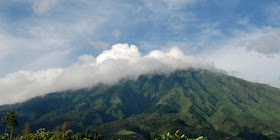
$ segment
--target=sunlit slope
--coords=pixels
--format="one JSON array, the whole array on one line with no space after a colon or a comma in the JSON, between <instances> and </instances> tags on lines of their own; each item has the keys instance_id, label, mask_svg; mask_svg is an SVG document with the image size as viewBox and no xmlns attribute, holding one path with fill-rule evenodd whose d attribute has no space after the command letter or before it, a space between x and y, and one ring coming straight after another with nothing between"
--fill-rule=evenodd
<instances>
[{"instance_id":1,"label":"sunlit slope","mask_svg":"<svg viewBox=\"0 0 280 140\"><path fill-rule=\"evenodd\" d=\"M96 129L105 134L118 134L119 129L131 131L132 129L141 134L153 131L159 134L164 131L176 129L189 130L204 132L210 132L210 130L221 137L225 134L232 135L237 135L245 128L272 137L280 133L280 89L274 88L266 85L248 82L244 80L218 73L201 70L190 69L188 70L179 70L168 75L145 75L141 76L136 80L123 80L114 85L100 85L91 89L83 89L75 91L67 91L60 93L54 93L32 99L23 103L9 106L2 109L1 114L7 110L15 110L21 124L27 121L31 122L33 129L43 127L51 129L64 122L68 122L70 128L77 131L83 131L89 128ZM127 122L130 122L128 126ZM192 132L198 134L198 132Z\"/></svg>"}]
</instances>

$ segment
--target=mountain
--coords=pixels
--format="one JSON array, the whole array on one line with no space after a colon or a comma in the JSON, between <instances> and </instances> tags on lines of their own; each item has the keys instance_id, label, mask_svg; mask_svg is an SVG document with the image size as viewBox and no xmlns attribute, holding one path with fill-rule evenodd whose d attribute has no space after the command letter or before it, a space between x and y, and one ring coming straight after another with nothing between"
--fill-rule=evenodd
<instances>
[{"instance_id":1,"label":"mountain","mask_svg":"<svg viewBox=\"0 0 280 140\"><path fill-rule=\"evenodd\" d=\"M189 136L195 137L201 135L206 136L210 139L219 139L229 136L235 136L252 139L280 138L280 89L268 86L263 84L253 83L237 78L218 73L214 73L206 70L189 69L187 70L178 70L168 75L159 74L157 75L142 75L136 80L122 80L118 83L113 85L99 85L94 88L48 94L42 97L36 97L25 102L11 105L0 106L0 112L1 116L9 110L14 110L21 126L17 129L21 129L24 122L31 122L31 128L35 130L42 127L51 130L64 122L68 122L68 127L76 132L89 130L96 130L103 135L114 137L120 135L130 134L144 137L153 132L158 135L162 134L168 131L174 132L178 129ZM2 123L1 130L4 128Z\"/></svg>"}]
</instances>

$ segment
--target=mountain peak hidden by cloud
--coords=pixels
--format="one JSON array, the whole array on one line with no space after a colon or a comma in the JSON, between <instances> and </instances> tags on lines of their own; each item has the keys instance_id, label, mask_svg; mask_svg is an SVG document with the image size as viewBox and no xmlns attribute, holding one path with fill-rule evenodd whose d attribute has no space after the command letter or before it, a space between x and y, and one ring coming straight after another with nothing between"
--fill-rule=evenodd
<instances>
[{"instance_id":1,"label":"mountain peak hidden by cloud","mask_svg":"<svg viewBox=\"0 0 280 140\"><path fill-rule=\"evenodd\" d=\"M70 66L65 68L51 68L39 71L20 71L8 74L1 78L0 79L0 105L21 102L37 96L42 96L48 93L69 90L74 90L82 88L90 88L100 83L105 84L113 84L124 78L133 79L137 79L137 77L143 74L167 74L177 69L196 68L214 71L217 71L213 62L206 60L199 59L193 56L186 56L180 49L175 47L170 49L167 53L159 50L154 50L145 55L141 55L136 45L120 44L114 44L110 50L105 50L95 58L90 55L85 55L79 56L77 61Z\"/></svg>"}]
</instances>

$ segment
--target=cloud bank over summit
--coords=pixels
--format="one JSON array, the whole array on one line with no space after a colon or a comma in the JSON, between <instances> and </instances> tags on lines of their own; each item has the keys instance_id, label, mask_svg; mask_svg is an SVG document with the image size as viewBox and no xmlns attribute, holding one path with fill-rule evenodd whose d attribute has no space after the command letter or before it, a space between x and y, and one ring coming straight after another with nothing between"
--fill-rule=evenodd
<instances>
[{"instance_id":1,"label":"cloud bank over summit","mask_svg":"<svg viewBox=\"0 0 280 140\"><path fill-rule=\"evenodd\" d=\"M95 58L90 55L85 55L79 56L77 62L66 68L53 68L35 72L29 71L20 71L8 74L1 78L0 79L0 105L21 102L34 97L44 95L51 92L55 92L67 90L73 90L83 88L89 88L94 86L99 83L110 84L116 83L123 78L136 79L139 75L144 74L162 73L167 74L177 69L182 69L191 67L204 69L208 70L217 71L214 65L211 61L199 59L193 56L187 56L179 49L175 47L170 49L168 52L157 50L152 51L146 55L141 55L138 49L135 45L121 44L116 44L109 50L105 50Z\"/></svg>"},{"instance_id":2,"label":"cloud bank over summit","mask_svg":"<svg viewBox=\"0 0 280 140\"><path fill-rule=\"evenodd\" d=\"M257 0L253 3L249 0L238 1L234 0L221 1L193 0L148 0L138 1L104 0L100 1L90 0L12 0L2 1L0 3L0 85L0 104L10 103L20 101L49 92L65 90L70 87L74 89L91 86L99 82L112 83L122 77L136 78L140 73L167 72L177 68L192 66L210 69L219 68L234 76L254 82L264 83L280 88L280 64L280 20L279 16L280 8L280 1L270 0ZM122 42L139 46L139 50L134 47L110 47L118 42Z\"/></svg>"}]
</instances>

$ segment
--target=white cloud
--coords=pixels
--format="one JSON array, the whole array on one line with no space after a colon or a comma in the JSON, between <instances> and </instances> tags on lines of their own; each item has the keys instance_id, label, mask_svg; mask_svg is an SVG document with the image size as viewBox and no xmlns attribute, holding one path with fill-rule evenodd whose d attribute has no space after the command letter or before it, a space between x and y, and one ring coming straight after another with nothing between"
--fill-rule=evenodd
<instances>
[{"instance_id":1,"label":"white cloud","mask_svg":"<svg viewBox=\"0 0 280 140\"><path fill-rule=\"evenodd\" d=\"M245 32L239 31L235 33L235 37L224 41L225 42L220 42L219 46L214 49L216 50L206 51L203 58L213 61L217 67L226 71L230 74L250 81L269 84L276 87L280 87L279 83L279 79L276 78L280 76L279 72L280 70L280 66L279 64L280 60L279 41L280 33L278 28L265 27L263 28L255 29L250 32Z\"/></svg>"},{"instance_id":2,"label":"white cloud","mask_svg":"<svg viewBox=\"0 0 280 140\"><path fill-rule=\"evenodd\" d=\"M50 0L13 0L11 1L3 2L3 7L7 2L6 6L13 5L24 6L23 9L30 9L30 3L33 9L38 14L44 14L44 16L34 16L30 11L22 10L28 13L19 13L15 12L13 17L17 20L6 20L12 18L4 13L0 15L0 28L0 76L13 72L23 70L29 70L34 71L46 69L52 67L65 67L70 65L76 57L82 54L89 46L82 43L87 37L95 40L99 40L100 36L104 36L105 33L95 31L100 29L107 28L108 22L111 26L110 20L122 14L119 8L123 4L118 2L98 1L76 1ZM105 43L97 42L97 47L101 47L104 49L111 46ZM55 13L47 11L54 7ZM60 2L66 2L61 5ZM80 9L75 9L80 6Z\"/></svg>"},{"instance_id":3,"label":"white cloud","mask_svg":"<svg viewBox=\"0 0 280 140\"><path fill-rule=\"evenodd\" d=\"M175 9L179 8L184 5L193 3L197 1L198 0L161 0L166 3L167 3L168 7L168 9Z\"/></svg>"},{"instance_id":4,"label":"white cloud","mask_svg":"<svg viewBox=\"0 0 280 140\"><path fill-rule=\"evenodd\" d=\"M34 12L39 15L41 15L47 12L48 11L57 4L58 4L60 0L34 0L33 8L32 6Z\"/></svg>"},{"instance_id":5,"label":"white cloud","mask_svg":"<svg viewBox=\"0 0 280 140\"><path fill-rule=\"evenodd\" d=\"M280 55L277 55L273 57L268 57L262 54L260 54L256 52L248 52L245 48L239 47L227 46L225 47L215 51L215 53L209 55L207 58L208 59L214 62L215 62L216 67L220 68L224 70L228 71L229 74L251 81L260 83L264 83L269 84L276 87L280 87L277 82L278 82L277 76L278 77L279 77L280 65L279 66L280 59Z\"/></svg>"},{"instance_id":6,"label":"white cloud","mask_svg":"<svg viewBox=\"0 0 280 140\"><path fill-rule=\"evenodd\" d=\"M48 11L57 4L58 4L60 0L34 0L33 8L32 6L34 12L39 15L46 13Z\"/></svg>"},{"instance_id":7,"label":"white cloud","mask_svg":"<svg viewBox=\"0 0 280 140\"><path fill-rule=\"evenodd\" d=\"M236 23L242 25L249 25L250 20L249 17L244 17L246 18L237 18Z\"/></svg>"},{"instance_id":8,"label":"white cloud","mask_svg":"<svg viewBox=\"0 0 280 140\"><path fill-rule=\"evenodd\" d=\"M9 74L4 77L0 79L1 87L0 89L1 93L0 104L14 103L28 99L34 97L39 96L44 94L44 92L55 91L53 87L49 86L54 84L50 83L53 82L63 71L63 69L47 69L47 70L35 72L21 71Z\"/></svg>"},{"instance_id":9,"label":"white cloud","mask_svg":"<svg viewBox=\"0 0 280 140\"><path fill-rule=\"evenodd\" d=\"M258 37L249 44L246 48L250 51L256 51L256 52L268 55L273 54L279 54L280 52L280 29L275 28L267 27L260 33L259 37Z\"/></svg>"},{"instance_id":10,"label":"white cloud","mask_svg":"<svg viewBox=\"0 0 280 140\"><path fill-rule=\"evenodd\" d=\"M62 67L69 66L73 61L73 56L81 55L74 52L79 49L82 50L81 47L84 47L75 43L80 41L92 34L99 25L105 22L104 18L99 19L99 18L92 19L88 19L78 19L73 22L69 23L60 22L53 20L31 20L32 26L30 26L30 23L23 23L18 26L10 26L14 29L8 29L0 26L0 76L13 72L21 70L39 70L46 69L50 67ZM107 44L101 44L104 49L110 45ZM18 31L13 33L13 30ZM98 19L98 21L94 20Z\"/></svg>"},{"instance_id":11,"label":"white cloud","mask_svg":"<svg viewBox=\"0 0 280 140\"><path fill-rule=\"evenodd\" d=\"M24 36L20 36L4 31L0 31L0 67L1 65L0 75L6 74L9 71L16 71L24 69L35 69L40 68L40 69L63 64L68 62L66 61L62 62L63 59L68 58L67 56L71 50L70 46L70 42L69 38L62 36L55 28L59 28L54 24L51 26L42 28L37 26L33 27L25 27ZM56 58L55 62L53 60Z\"/></svg>"},{"instance_id":12,"label":"white cloud","mask_svg":"<svg viewBox=\"0 0 280 140\"><path fill-rule=\"evenodd\" d=\"M164 24L168 24L168 28L172 29L173 30L179 30L179 31L187 27L188 27L189 24L198 20L196 16L193 12L183 9L183 7L190 5L188 4L193 4L199 1L200 0L144 0L145 6L149 11L149 14L145 16L144 20L147 20L161 23L160 22L164 21ZM145 13L147 11L141 11Z\"/></svg>"},{"instance_id":13,"label":"white cloud","mask_svg":"<svg viewBox=\"0 0 280 140\"><path fill-rule=\"evenodd\" d=\"M269 26L268 27L264 27L260 28L253 27L245 31L237 30L233 31L232 36L233 37L228 38L224 38L215 44L211 44L211 46L215 46L215 48L217 48L227 46L243 47L249 52L255 52L268 56L274 55L278 55L280 52L280 28L273 28ZM215 30L210 30L206 33L202 32L202 45L206 45L207 42L208 42L209 45L209 35L212 36L220 36L224 35L219 32L215 33ZM206 37L205 39L204 38L204 33ZM203 40L206 40L208 40L204 42L203 42Z\"/></svg>"},{"instance_id":14,"label":"white cloud","mask_svg":"<svg viewBox=\"0 0 280 140\"><path fill-rule=\"evenodd\" d=\"M166 52L155 50L146 55L142 56L137 47L133 45L129 46L128 44L115 44L110 50L106 50L95 58L89 55L84 55L79 57L77 62L70 66L64 69L60 68L43 70L35 72L27 71L21 71L9 74L1 78L0 79L0 105L14 103L24 101L33 97L44 95L47 93L68 90L73 90L81 88L88 88L100 83L109 84L113 84L124 78L136 79L140 74L159 73L168 73L179 68L186 68L193 67L216 71L214 64L210 61L198 59L192 56L186 56L179 48L172 48L170 51Z\"/></svg>"},{"instance_id":15,"label":"white cloud","mask_svg":"<svg viewBox=\"0 0 280 140\"><path fill-rule=\"evenodd\" d=\"M271 4L265 8L265 14L267 15L265 15L267 19L266 19L270 24L279 26L280 24L279 22L280 20L279 16L278 16L280 12L280 5L279 3L275 3L275 2Z\"/></svg>"},{"instance_id":16,"label":"white cloud","mask_svg":"<svg viewBox=\"0 0 280 140\"><path fill-rule=\"evenodd\" d=\"M110 45L108 43L100 41L93 41L89 39L86 41L91 45L95 47L97 49L106 49L110 47Z\"/></svg>"}]
</instances>

